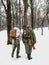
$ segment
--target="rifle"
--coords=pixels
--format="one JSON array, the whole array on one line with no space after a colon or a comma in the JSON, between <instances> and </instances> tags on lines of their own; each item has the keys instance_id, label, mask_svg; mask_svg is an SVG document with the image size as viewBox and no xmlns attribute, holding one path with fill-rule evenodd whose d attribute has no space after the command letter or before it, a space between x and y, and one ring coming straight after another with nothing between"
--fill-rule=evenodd
<instances>
[{"instance_id":1,"label":"rifle","mask_svg":"<svg viewBox=\"0 0 49 65\"><path fill-rule=\"evenodd\" d=\"M34 47L35 41L34 43L32 31L30 31L30 36L31 44L34 50L35 49L35 45Z\"/></svg>"}]
</instances>

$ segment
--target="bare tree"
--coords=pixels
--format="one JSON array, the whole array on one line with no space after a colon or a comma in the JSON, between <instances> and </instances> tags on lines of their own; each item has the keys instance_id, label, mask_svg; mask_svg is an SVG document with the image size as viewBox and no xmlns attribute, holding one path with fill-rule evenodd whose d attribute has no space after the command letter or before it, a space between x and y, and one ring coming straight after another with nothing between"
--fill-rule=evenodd
<instances>
[{"instance_id":1,"label":"bare tree","mask_svg":"<svg viewBox=\"0 0 49 65\"><path fill-rule=\"evenodd\" d=\"M17 0L16 1L16 6L15 4L16 12L16 25L18 25L18 5Z\"/></svg>"},{"instance_id":2,"label":"bare tree","mask_svg":"<svg viewBox=\"0 0 49 65\"><path fill-rule=\"evenodd\" d=\"M31 10L31 22L32 30L34 25L33 20L33 0L30 0Z\"/></svg>"},{"instance_id":3,"label":"bare tree","mask_svg":"<svg viewBox=\"0 0 49 65\"><path fill-rule=\"evenodd\" d=\"M49 23L49 16L48 18L49 10L49 0L47 0L46 5L47 3L47 10L46 17L47 15L48 25ZM48 27L49 29L49 26Z\"/></svg>"},{"instance_id":4,"label":"bare tree","mask_svg":"<svg viewBox=\"0 0 49 65\"><path fill-rule=\"evenodd\" d=\"M12 29L14 26L14 5L13 0L11 2L11 8L12 14L11 12L12 20Z\"/></svg>"},{"instance_id":5,"label":"bare tree","mask_svg":"<svg viewBox=\"0 0 49 65\"><path fill-rule=\"evenodd\" d=\"M1 0L0 1L0 31L1 29Z\"/></svg>"},{"instance_id":6,"label":"bare tree","mask_svg":"<svg viewBox=\"0 0 49 65\"><path fill-rule=\"evenodd\" d=\"M7 33L8 39L7 44L11 44L10 38L10 34L11 26L11 4L10 0L8 0L6 1L7 5L5 5L3 0L1 0L2 3L4 7L6 13L7 23ZM7 6L7 7L6 8L6 6Z\"/></svg>"},{"instance_id":7,"label":"bare tree","mask_svg":"<svg viewBox=\"0 0 49 65\"><path fill-rule=\"evenodd\" d=\"M21 0L19 0L19 24L21 30Z\"/></svg>"},{"instance_id":8,"label":"bare tree","mask_svg":"<svg viewBox=\"0 0 49 65\"><path fill-rule=\"evenodd\" d=\"M23 0L24 6L24 25L26 26L28 24L27 20L27 16L28 4L28 0Z\"/></svg>"}]
</instances>

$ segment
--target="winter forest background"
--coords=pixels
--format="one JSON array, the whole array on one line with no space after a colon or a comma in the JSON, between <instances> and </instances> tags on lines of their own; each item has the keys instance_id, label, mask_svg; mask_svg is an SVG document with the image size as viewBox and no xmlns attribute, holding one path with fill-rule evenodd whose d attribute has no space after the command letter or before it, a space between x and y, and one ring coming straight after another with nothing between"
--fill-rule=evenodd
<instances>
[{"instance_id":1,"label":"winter forest background","mask_svg":"<svg viewBox=\"0 0 49 65\"><path fill-rule=\"evenodd\" d=\"M0 0L0 30L5 29L8 26L9 23L11 24L9 26L11 25L11 28L12 26L16 26L18 24L20 25L20 28L22 28L24 23L25 25L29 25L35 28L38 28L38 27L48 27L49 26L49 0ZM26 21L26 18L27 18L27 21ZM25 17L27 17L25 18ZM24 18L25 18L25 19ZM8 20L9 19L9 20Z\"/></svg>"},{"instance_id":2,"label":"winter forest background","mask_svg":"<svg viewBox=\"0 0 49 65\"><path fill-rule=\"evenodd\" d=\"M38 65L36 64L41 65L49 65L49 60L48 62L49 58L49 50L48 52L49 46L49 0L0 0L0 64L3 65L16 65L14 64L20 65L18 64L24 65L22 64L27 65ZM21 48L20 55L23 57L20 59L14 59L16 58L12 59L11 57L12 45L8 45L6 44L11 44L10 34L9 36L9 34L11 29L17 25L19 24L20 29L22 29L24 24L26 27L27 25L31 26L35 33L36 34L37 42L35 46L36 48L37 49L32 51L32 55L33 59L32 60L28 62L28 60L26 58L25 52L23 51L25 51L24 47L22 40L20 41L22 44L21 43Z\"/></svg>"}]
</instances>

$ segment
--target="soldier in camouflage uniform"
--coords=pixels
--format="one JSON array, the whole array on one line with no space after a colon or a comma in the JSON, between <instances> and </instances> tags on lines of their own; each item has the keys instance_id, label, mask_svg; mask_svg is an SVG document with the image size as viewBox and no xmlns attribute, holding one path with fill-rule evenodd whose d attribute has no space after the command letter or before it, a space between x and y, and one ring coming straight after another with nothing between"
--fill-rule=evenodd
<instances>
[{"instance_id":1,"label":"soldier in camouflage uniform","mask_svg":"<svg viewBox=\"0 0 49 65\"><path fill-rule=\"evenodd\" d=\"M35 49L34 45L36 41L36 37L34 37L35 42L33 43L31 42L30 33L31 32L32 32L31 28L30 30L29 27L24 27L26 26L23 27L24 31L23 29L22 39L24 43L26 51L27 57L29 60L32 59L31 54L32 50L32 46L34 50ZM31 36L33 36L32 34ZM32 40L33 40L33 39L32 38Z\"/></svg>"},{"instance_id":2,"label":"soldier in camouflage uniform","mask_svg":"<svg viewBox=\"0 0 49 65\"><path fill-rule=\"evenodd\" d=\"M14 42L13 41L13 46L12 55L10 56L14 57L14 53L17 46L16 57L16 58L20 58L22 56L19 56L20 48L20 32L19 28L18 31L17 30L16 28L15 30L18 32L16 34L19 33L18 35L15 36L17 37L12 37L12 38Z\"/></svg>"}]
</instances>

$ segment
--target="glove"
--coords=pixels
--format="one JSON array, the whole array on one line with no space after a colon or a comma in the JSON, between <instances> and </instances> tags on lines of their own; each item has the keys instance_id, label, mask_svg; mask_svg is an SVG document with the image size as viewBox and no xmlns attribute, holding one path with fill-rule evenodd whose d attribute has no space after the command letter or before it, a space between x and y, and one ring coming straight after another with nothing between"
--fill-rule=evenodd
<instances>
[{"instance_id":1,"label":"glove","mask_svg":"<svg viewBox=\"0 0 49 65\"><path fill-rule=\"evenodd\" d=\"M34 51L36 49L34 45L33 47Z\"/></svg>"}]
</instances>

